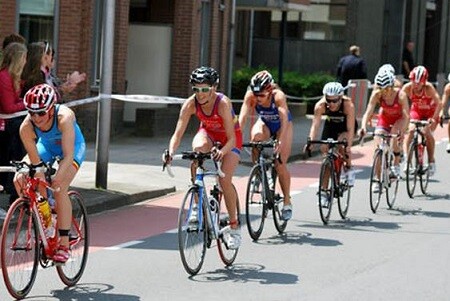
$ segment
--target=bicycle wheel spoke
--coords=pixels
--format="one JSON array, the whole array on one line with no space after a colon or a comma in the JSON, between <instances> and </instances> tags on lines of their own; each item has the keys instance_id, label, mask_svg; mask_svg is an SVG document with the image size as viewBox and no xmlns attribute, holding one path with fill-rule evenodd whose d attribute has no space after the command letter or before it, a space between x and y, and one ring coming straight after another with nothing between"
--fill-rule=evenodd
<instances>
[{"instance_id":1,"label":"bicycle wheel spoke","mask_svg":"<svg viewBox=\"0 0 450 301\"><path fill-rule=\"evenodd\" d=\"M384 184L383 177L384 177L382 165L382 152L379 148L375 152L372 166L370 186L369 185L370 197L370 206L373 213L376 213L378 207L380 202L381 196L383 192L384 188Z\"/></svg>"},{"instance_id":2,"label":"bicycle wheel spoke","mask_svg":"<svg viewBox=\"0 0 450 301\"><path fill-rule=\"evenodd\" d=\"M318 204L320 216L323 224L327 224L329 220L330 215L333 202L334 194L334 184L333 175L334 177L332 163L328 158L325 158L322 164L320 175L319 183Z\"/></svg>"},{"instance_id":3,"label":"bicycle wheel spoke","mask_svg":"<svg viewBox=\"0 0 450 301\"><path fill-rule=\"evenodd\" d=\"M30 213L27 200L20 199L11 205L3 225L1 245L1 265L3 276L7 290L14 298L19 299L23 298L29 293L31 289L37 274L39 250L38 245L38 235L36 221Z\"/></svg>"},{"instance_id":4,"label":"bicycle wheel spoke","mask_svg":"<svg viewBox=\"0 0 450 301\"><path fill-rule=\"evenodd\" d=\"M179 211L178 224L178 240L180 256L185 269L189 274L194 275L199 272L203 264L206 251L206 233L204 227L198 223L198 218L196 222L189 221L189 217L192 213L194 204L198 193L195 187L191 187L186 194Z\"/></svg>"},{"instance_id":5,"label":"bicycle wheel spoke","mask_svg":"<svg viewBox=\"0 0 450 301\"><path fill-rule=\"evenodd\" d=\"M87 212L81 195L76 192L72 191L68 193L72 206L72 223L69 235L69 239L71 255L68 261L63 265L57 266L57 271L60 278L66 285L71 286L75 285L80 279L84 271L87 262L89 243L89 232Z\"/></svg>"},{"instance_id":6,"label":"bicycle wheel spoke","mask_svg":"<svg viewBox=\"0 0 450 301\"><path fill-rule=\"evenodd\" d=\"M420 165L418 170L419 174L420 184L421 190L423 194L427 194L427 190L429 182L429 177L430 179L428 164L429 160L428 153L426 150L426 147L421 146L423 147L421 160L419 160L423 163Z\"/></svg>"},{"instance_id":7,"label":"bicycle wheel spoke","mask_svg":"<svg viewBox=\"0 0 450 301\"><path fill-rule=\"evenodd\" d=\"M236 258L238 253L238 249L232 249L228 248L226 241L227 235L223 232L229 229L229 219L227 215L221 215L220 210L217 212L219 220L219 230L220 234L217 240L218 249L219 255L223 263L227 266L232 265ZM240 208L239 201L238 197L236 201L237 203L237 211L238 221L240 225ZM236 188L233 186L237 196ZM219 201L220 205L222 203L220 199Z\"/></svg>"},{"instance_id":8,"label":"bicycle wheel spoke","mask_svg":"<svg viewBox=\"0 0 450 301\"><path fill-rule=\"evenodd\" d=\"M418 171L419 167L418 160L417 145L413 142L412 142L409 148L408 153L406 169L406 179L407 191L409 198L413 198L414 193L417 181Z\"/></svg>"},{"instance_id":9,"label":"bicycle wheel spoke","mask_svg":"<svg viewBox=\"0 0 450 301\"><path fill-rule=\"evenodd\" d=\"M261 170L259 166L254 166L250 173L250 174L247 186L246 203L246 221L247 227L250 237L254 240L258 240L263 230L265 217L266 217L268 208L264 199L264 187L262 177Z\"/></svg>"},{"instance_id":10,"label":"bicycle wheel spoke","mask_svg":"<svg viewBox=\"0 0 450 301\"><path fill-rule=\"evenodd\" d=\"M342 219L345 219L347 215L349 207L351 192L351 188L348 184L347 179L341 181L339 185L339 190L338 207L340 215Z\"/></svg>"}]
</instances>

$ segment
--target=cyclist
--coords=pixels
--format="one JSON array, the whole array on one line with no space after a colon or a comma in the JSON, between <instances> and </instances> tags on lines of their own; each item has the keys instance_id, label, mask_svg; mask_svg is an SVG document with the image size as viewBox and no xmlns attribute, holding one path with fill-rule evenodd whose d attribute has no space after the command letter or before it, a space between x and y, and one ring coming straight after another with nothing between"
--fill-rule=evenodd
<instances>
[{"instance_id":1,"label":"cyclist","mask_svg":"<svg viewBox=\"0 0 450 301\"><path fill-rule=\"evenodd\" d=\"M395 77L390 71L381 69L376 75L374 82L377 87L371 95L368 105L362 119L361 129L358 136L363 137L367 131L366 126L371 123L374 109L379 106L377 125L375 129L376 134L398 133L400 138L392 140L392 146L394 157L394 163L392 169L392 174L396 177L400 177L400 160L402 152L402 145L403 135L406 131L408 125L409 115L409 107L406 94L399 88L395 86ZM377 146L380 142L380 137L374 136Z\"/></svg>"},{"instance_id":2,"label":"cyclist","mask_svg":"<svg viewBox=\"0 0 450 301\"><path fill-rule=\"evenodd\" d=\"M176 128L169 145L169 157L165 159L166 163L170 163L172 157L179 145L192 115L196 115L200 122L200 126L198 131L192 141L192 146L194 151L206 153L212 151L215 160L222 160L222 169L225 174L225 178L219 178L220 187L222 189L230 221L230 231L227 240L228 247L232 249L236 249L240 246L241 240L240 227L238 220L236 206L237 195L232 183L232 177L240 159L240 153L242 146L242 135L237 118L233 110L230 99L222 93L217 92L217 88L219 83L219 75L217 71L210 67L199 67L193 71L190 77L190 81L194 94L187 99L182 106ZM190 217L190 222L197 222L198 207ZM191 170L194 179L196 165L192 165ZM215 142L219 142L222 146L221 148L215 146Z\"/></svg>"},{"instance_id":3,"label":"cyclist","mask_svg":"<svg viewBox=\"0 0 450 301\"><path fill-rule=\"evenodd\" d=\"M85 140L76 120L74 112L66 106L56 104L57 95L53 87L46 84L41 84L31 88L25 95L23 101L28 113L20 128L20 136L27 153L23 160L29 163L36 164L40 162L52 163L60 157L59 167L52 181L56 203L56 209L58 216L58 231L60 240L58 249L52 259L58 263L64 263L70 258L69 241L69 232L71 225L72 208L68 193L68 189L85 157ZM22 175L17 174L15 180L16 189L21 196Z\"/></svg>"},{"instance_id":4,"label":"cyclist","mask_svg":"<svg viewBox=\"0 0 450 301\"><path fill-rule=\"evenodd\" d=\"M449 72L448 79L449 83L446 84L442 95L442 111L441 116L448 116L448 109L447 107L450 96L450 74ZM449 122L447 127L448 129L448 133L449 141L446 148L447 153L450 153L450 122Z\"/></svg>"},{"instance_id":5,"label":"cyclist","mask_svg":"<svg viewBox=\"0 0 450 301\"><path fill-rule=\"evenodd\" d=\"M419 120L427 120L431 123L425 126L423 130L426 138L429 168L429 175L433 176L436 170L434 154L435 142L433 135L439 120L439 115L441 108L441 104L439 95L433 85L428 80L428 70L423 66L417 66L410 72L409 76L410 82L404 85L402 89L409 98L411 102L410 119ZM407 150L413 137L414 125L410 125L405 144L405 149Z\"/></svg>"},{"instance_id":6,"label":"cyclist","mask_svg":"<svg viewBox=\"0 0 450 301\"><path fill-rule=\"evenodd\" d=\"M275 162L275 168L279 177L279 181L284 198L284 202L281 219L288 220L292 217L292 206L290 196L290 185L291 177L287 165L288 160L291 153L293 134L293 130L292 117L288 109L286 96L280 88L274 84L272 76L268 71L264 70L257 73L252 77L250 84L250 88L245 94L239 117L239 122L242 128L244 128L248 115L255 109L259 117L252 127L250 140L254 142L267 140L272 137L277 139L278 143L274 151L280 155L280 160ZM257 155L254 151L252 158L255 163Z\"/></svg>"},{"instance_id":7,"label":"cyclist","mask_svg":"<svg viewBox=\"0 0 450 301\"><path fill-rule=\"evenodd\" d=\"M323 97L315 104L314 111L314 115L308 139L315 140L320 127L322 116L326 117L321 137L322 141L329 138L336 140L347 140L347 146L340 147L339 151L344 157L346 163L344 176L347 177L349 186L353 186L355 181L355 173L352 167L351 156L351 147L356 128L355 110L351 99L344 95L344 87L338 82L329 82L323 86ZM321 206L328 207L328 199L325 192L320 197ZM324 156L328 150L328 145L321 145L320 149ZM312 151L314 146L310 144L309 151ZM308 145L305 145L305 153L308 149ZM324 183L326 186L328 183Z\"/></svg>"}]
</instances>

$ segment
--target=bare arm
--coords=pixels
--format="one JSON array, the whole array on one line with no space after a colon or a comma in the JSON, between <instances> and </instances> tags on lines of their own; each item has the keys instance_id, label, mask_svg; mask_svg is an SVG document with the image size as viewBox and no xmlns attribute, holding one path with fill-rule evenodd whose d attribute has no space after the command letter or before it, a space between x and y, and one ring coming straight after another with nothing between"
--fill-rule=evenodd
<instances>
[{"instance_id":1,"label":"bare arm","mask_svg":"<svg viewBox=\"0 0 450 301\"><path fill-rule=\"evenodd\" d=\"M351 147L353 142L355 130L355 108L350 98L348 101L345 101L344 111L346 115L347 129L347 135L348 139L347 144L348 147Z\"/></svg>"},{"instance_id":2,"label":"bare arm","mask_svg":"<svg viewBox=\"0 0 450 301\"><path fill-rule=\"evenodd\" d=\"M406 120L404 129L401 130L405 133L408 127L410 114L409 113L409 104L408 99L406 94L402 89L399 93L399 104L401 105L402 109L402 119Z\"/></svg>"},{"instance_id":3,"label":"bare arm","mask_svg":"<svg viewBox=\"0 0 450 301\"><path fill-rule=\"evenodd\" d=\"M321 123L321 117L324 113L325 112L323 104L324 102L324 97L315 104L314 111L314 115L311 126L309 137L313 140L315 140Z\"/></svg>"},{"instance_id":4,"label":"bare arm","mask_svg":"<svg viewBox=\"0 0 450 301\"><path fill-rule=\"evenodd\" d=\"M433 115L434 122L438 122L439 120L439 116L441 109L441 102L440 97L438 93L434 87L433 88L432 84L427 84L427 88L429 92L429 94L433 101L435 106L436 106L435 111Z\"/></svg>"},{"instance_id":5,"label":"bare arm","mask_svg":"<svg viewBox=\"0 0 450 301\"><path fill-rule=\"evenodd\" d=\"M276 90L275 97L275 103L278 109L279 115L280 117L281 127L279 131L279 141L282 148L283 143L282 143L286 138L287 129L289 120L288 118L288 114L289 110L287 104L286 95L280 90Z\"/></svg>"},{"instance_id":6,"label":"bare arm","mask_svg":"<svg viewBox=\"0 0 450 301\"><path fill-rule=\"evenodd\" d=\"M442 103L441 101L442 107L442 115L448 115L448 111L443 111L447 109L448 102L450 94L450 83L449 83L445 85L444 91L442 97Z\"/></svg>"},{"instance_id":7,"label":"bare arm","mask_svg":"<svg viewBox=\"0 0 450 301\"><path fill-rule=\"evenodd\" d=\"M233 118L232 113L232 105L230 100L225 96L224 96L219 105L218 112L222 119L226 134L227 138L227 143L223 146L221 150L223 154L226 154L232 150L236 145L236 137L234 129L235 124Z\"/></svg>"},{"instance_id":8,"label":"bare arm","mask_svg":"<svg viewBox=\"0 0 450 301\"><path fill-rule=\"evenodd\" d=\"M72 110L66 107L60 106L58 114L58 127L62 134L61 142L63 155L63 159L59 163L59 167L52 184L53 184L55 188L59 187L59 183L63 182L65 178L67 173L71 167L73 162L74 155L75 139L75 129L74 125L75 121L75 115Z\"/></svg>"},{"instance_id":9,"label":"bare arm","mask_svg":"<svg viewBox=\"0 0 450 301\"><path fill-rule=\"evenodd\" d=\"M195 105L194 96L191 96L183 105L180 112L175 131L170 140L169 147L169 155L173 155L177 149L180 143L189 122L191 115L195 114Z\"/></svg>"},{"instance_id":10,"label":"bare arm","mask_svg":"<svg viewBox=\"0 0 450 301\"><path fill-rule=\"evenodd\" d=\"M373 112L376 106L379 102L379 93L378 91L376 92L371 94L368 105L362 119L361 125L361 129L362 133L360 134L364 134L367 130L367 128L366 130L368 122L371 120L373 113Z\"/></svg>"},{"instance_id":11,"label":"bare arm","mask_svg":"<svg viewBox=\"0 0 450 301\"><path fill-rule=\"evenodd\" d=\"M247 118L249 113L251 113L252 108L253 110L254 104L252 107L253 99L253 94L251 90L248 90L245 95L244 98L243 102L239 115L239 123L242 130L244 130Z\"/></svg>"},{"instance_id":12,"label":"bare arm","mask_svg":"<svg viewBox=\"0 0 450 301\"><path fill-rule=\"evenodd\" d=\"M32 124L29 115L27 115L20 127L19 131L22 142L30 160L31 165L32 164L38 164L41 160L38 153L36 145L36 140L37 138Z\"/></svg>"}]
</instances>

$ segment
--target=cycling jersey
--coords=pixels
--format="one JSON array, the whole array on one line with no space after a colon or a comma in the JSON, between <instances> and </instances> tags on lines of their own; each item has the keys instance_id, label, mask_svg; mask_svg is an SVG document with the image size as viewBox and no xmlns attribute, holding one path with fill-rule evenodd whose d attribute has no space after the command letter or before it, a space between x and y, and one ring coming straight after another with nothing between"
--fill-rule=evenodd
<instances>
[{"instance_id":1,"label":"cycling jersey","mask_svg":"<svg viewBox=\"0 0 450 301\"><path fill-rule=\"evenodd\" d=\"M331 111L327 105L326 106L324 114L323 114L326 118L322 133L322 140L330 138L337 140L340 134L348 131L347 126L347 116L344 112L344 101L348 101L344 97L337 111ZM357 127L356 124L356 118L355 121L355 131Z\"/></svg>"},{"instance_id":2,"label":"cycling jersey","mask_svg":"<svg viewBox=\"0 0 450 301\"><path fill-rule=\"evenodd\" d=\"M436 106L434 102L432 97L426 95L424 87L419 95L415 94L412 89L409 97L411 101L411 106L410 115L411 119L424 120L432 118L435 112Z\"/></svg>"},{"instance_id":3,"label":"cycling jersey","mask_svg":"<svg viewBox=\"0 0 450 301\"><path fill-rule=\"evenodd\" d=\"M278 109L275 103L274 97L272 94L271 101L269 107L265 107L257 104L255 107L256 112L258 113L259 117L269 129L270 131L270 135L273 136L278 132L281 127L281 121ZM292 117L290 111L288 111L288 122L292 122Z\"/></svg>"},{"instance_id":4,"label":"cycling jersey","mask_svg":"<svg viewBox=\"0 0 450 301\"><path fill-rule=\"evenodd\" d=\"M54 113L55 112L52 125L50 129L46 131L42 131L33 124L34 130L36 135L38 139L36 144L39 156L40 156L41 160L47 163L53 163L57 157L63 159L62 142L62 134L58 127L58 114L60 105L56 104ZM86 147L84 138L78 125L75 120L74 123L75 138L74 147L74 154L73 156L74 160L73 165L78 169L80 165L81 165L85 158L85 151Z\"/></svg>"},{"instance_id":5,"label":"cycling jersey","mask_svg":"<svg viewBox=\"0 0 450 301\"><path fill-rule=\"evenodd\" d=\"M219 114L218 109L220 101L223 99L224 95L221 93L216 93L218 94L214 104L213 109L210 115L206 115L203 111L201 106L198 102L196 98L195 99L196 116L200 121L200 127L198 132L203 132L213 142L219 142L223 145L225 145L228 139L226 133L223 123L223 119ZM239 124L238 119L232 108L231 111L233 119L236 140L236 146L231 150L239 155L242 147L242 133Z\"/></svg>"},{"instance_id":6,"label":"cycling jersey","mask_svg":"<svg viewBox=\"0 0 450 301\"><path fill-rule=\"evenodd\" d=\"M395 123L398 120L402 118L402 107L399 101L399 90L395 97L392 105L388 105L384 99L380 97L380 106L377 124L376 127L377 128L390 132L391 128Z\"/></svg>"}]
</instances>

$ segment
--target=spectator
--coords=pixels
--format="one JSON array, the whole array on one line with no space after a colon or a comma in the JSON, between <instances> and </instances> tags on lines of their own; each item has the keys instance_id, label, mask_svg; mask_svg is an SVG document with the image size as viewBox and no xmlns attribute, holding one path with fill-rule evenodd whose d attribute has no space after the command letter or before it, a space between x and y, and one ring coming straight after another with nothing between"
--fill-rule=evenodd
<instances>
[{"instance_id":1,"label":"spectator","mask_svg":"<svg viewBox=\"0 0 450 301\"><path fill-rule=\"evenodd\" d=\"M337 71L337 79L344 87L348 85L348 81L352 79L367 79L367 69L365 61L360 56L360 49L357 45L353 45L349 48L350 54L345 56L341 58L338 64Z\"/></svg>"},{"instance_id":2,"label":"spectator","mask_svg":"<svg viewBox=\"0 0 450 301\"><path fill-rule=\"evenodd\" d=\"M415 66L413 55L414 44L412 41L408 41L403 51L402 58L402 73L404 77L404 78L408 79L410 73Z\"/></svg>"},{"instance_id":3,"label":"spectator","mask_svg":"<svg viewBox=\"0 0 450 301\"><path fill-rule=\"evenodd\" d=\"M4 50L4 55L0 67L0 114L12 114L24 110L25 108L21 98L21 75L26 61L27 49L25 44L13 42L8 45ZM8 165L10 160L20 160L25 154L24 148L19 136L19 129L24 117L20 116L5 120L1 120L3 131L1 137L1 165ZM2 177L2 185L4 185L6 192L10 194L10 204L18 197L13 185L13 174L4 174Z\"/></svg>"},{"instance_id":4,"label":"spectator","mask_svg":"<svg viewBox=\"0 0 450 301\"><path fill-rule=\"evenodd\" d=\"M28 89L39 84L46 83L54 87L58 95L58 102L62 102L62 97L65 93L69 93L74 90L79 83L85 80L86 74L81 72L81 74L77 71L67 75L65 82L61 83L61 81L51 74L52 69L54 65L55 52L48 41L38 42L29 45L27 62L23 74L23 78L25 81L23 94L25 94Z\"/></svg>"},{"instance_id":5,"label":"spectator","mask_svg":"<svg viewBox=\"0 0 450 301\"><path fill-rule=\"evenodd\" d=\"M4 38L2 48L4 51L6 47L10 44L15 42L17 43L26 44L26 41L24 37L18 34L12 33Z\"/></svg>"}]
</instances>

